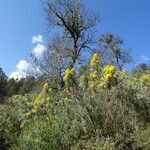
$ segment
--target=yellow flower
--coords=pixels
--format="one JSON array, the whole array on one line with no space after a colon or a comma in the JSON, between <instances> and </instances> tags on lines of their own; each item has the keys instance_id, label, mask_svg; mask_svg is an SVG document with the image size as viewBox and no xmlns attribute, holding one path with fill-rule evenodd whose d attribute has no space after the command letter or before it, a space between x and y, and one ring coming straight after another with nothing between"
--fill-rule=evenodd
<instances>
[{"instance_id":1,"label":"yellow flower","mask_svg":"<svg viewBox=\"0 0 150 150\"><path fill-rule=\"evenodd\" d=\"M99 87L103 89L107 87L106 86L104 83L100 83L99 86Z\"/></svg>"},{"instance_id":2,"label":"yellow flower","mask_svg":"<svg viewBox=\"0 0 150 150\"><path fill-rule=\"evenodd\" d=\"M116 70L116 67L114 66L108 65L104 67L104 73L106 74L110 74L108 73L114 74Z\"/></svg>"},{"instance_id":3,"label":"yellow flower","mask_svg":"<svg viewBox=\"0 0 150 150\"><path fill-rule=\"evenodd\" d=\"M35 103L31 102L27 102L28 107L29 106L31 106Z\"/></svg>"},{"instance_id":4,"label":"yellow flower","mask_svg":"<svg viewBox=\"0 0 150 150\"><path fill-rule=\"evenodd\" d=\"M50 101L51 99L50 95L49 97L46 98L47 101Z\"/></svg>"},{"instance_id":5,"label":"yellow flower","mask_svg":"<svg viewBox=\"0 0 150 150\"><path fill-rule=\"evenodd\" d=\"M41 93L39 94L37 95L39 96L37 96L35 101L34 104L37 105L41 104L43 101L43 94Z\"/></svg>"},{"instance_id":6,"label":"yellow flower","mask_svg":"<svg viewBox=\"0 0 150 150\"><path fill-rule=\"evenodd\" d=\"M43 87L46 92L49 88L49 85L47 81L43 86Z\"/></svg>"},{"instance_id":7,"label":"yellow flower","mask_svg":"<svg viewBox=\"0 0 150 150\"><path fill-rule=\"evenodd\" d=\"M22 129L24 127L24 123L21 123L20 125L20 129Z\"/></svg>"},{"instance_id":8,"label":"yellow flower","mask_svg":"<svg viewBox=\"0 0 150 150\"><path fill-rule=\"evenodd\" d=\"M97 77L97 72L95 71L91 73L90 73L89 77L92 79Z\"/></svg>"},{"instance_id":9,"label":"yellow flower","mask_svg":"<svg viewBox=\"0 0 150 150\"><path fill-rule=\"evenodd\" d=\"M84 79L86 77L83 75L79 78Z\"/></svg>"},{"instance_id":10,"label":"yellow flower","mask_svg":"<svg viewBox=\"0 0 150 150\"><path fill-rule=\"evenodd\" d=\"M28 112L24 114L27 118L30 114L30 112Z\"/></svg>"},{"instance_id":11,"label":"yellow flower","mask_svg":"<svg viewBox=\"0 0 150 150\"><path fill-rule=\"evenodd\" d=\"M140 80L141 80L142 83L145 84L149 83L150 79L150 74L146 74L148 75L143 75Z\"/></svg>"},{"instance_id":12,"label":"yellow flower","mask_svg":"<svg viewBox=\"0 0 150 150\"><path fill-rule=\"evenodd\" d=\"M48 92L51 92L52 90L52 88L50 88L49 87Z\"/></svg>"},{"instance_id":13,"label":"yellow flower","mask_svg":"<svg viewBox=\"0 0 150 150\"><path fill-rule=\"evenodd\" d=\"M105 77L106 81L110 80L112 78L112 74L110 73L106 74Z\"/></svg>"},{"instance_id":14,"label":"yellow flower","mask_svg":"<svg viewBox=\"0 0 150 150\"><path fill-rule=\"evenodd\" d=\"M116 67L114 66L108 65L104 67L104 76L106 77L104 77L106 81L107 81L111 80L116 71Z\"/></svg>"},{"instance_id":15,"label":"yellow flower","mask_svg":"<svg viewBox=\"0 0 150 150\"><path fill-rule=\"evenodd\" d=\"M38 112L37 111L37 107L36 106L32 109L30 110L34 113Z\"/></svg>"},{"instance_id":16,"label":"yellow flower","mask_svg":"<svg viewBox=\"0 0 150 150\"><path fill-rule=\"evenodd\" d=\"M14 95L13 94L12 99L18 101L21 97L21 95L17 94L18 95Z\"/></svg>"},{"instance_id":17,"label":"yellow flower","mask_svg":"<svg viewBox=\"0 0 150 150\"><path fill-rule=\"evenodd\" d=\"M99 65L100 61L100 56L96 53L94 53L90 61L90 67L92 67L92 68Z\"/></svg>"},{"instance_id":18,"label":"yellow flower","mask_svg":"<svg viewBox=\"0 0 150 150\"><path fill-rule=\"evenodd\" d=\"M64 79L67 80L73 77L74 73L74 68L69 69L68 67L65 71L65 74Z\"/></svg>"}]
</instances>

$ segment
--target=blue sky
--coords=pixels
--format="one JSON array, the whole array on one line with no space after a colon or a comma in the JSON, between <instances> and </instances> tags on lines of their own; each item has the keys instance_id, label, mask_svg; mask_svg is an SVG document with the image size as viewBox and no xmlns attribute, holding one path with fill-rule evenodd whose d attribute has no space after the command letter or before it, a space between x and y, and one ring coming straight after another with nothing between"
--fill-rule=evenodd
<instances>
[{"instance_id":1,"label":"blue sky","mask_svg":"<svg viewBox=\"0 0 150 150\"><path fill-rule=\"evenodd\" d=\"M28 59L28 55L35 47L40 46L45 43L51 31L47 31L47 23L41 5L40 0L0 0L0 65L8 75L15 71L17 69L16 67L20 60L24 60ZM113 32L119 34L125 41L126 46L132 49L132 53L135 61L133 65L138 64L143 62L150 63L150 45L149 47L150 39L150 10L149 8L150 4L150 0L84 0L87 6L91 9L96 11L99 15L101 17L101 21L97 27L99 35L106 32ZM34 43L31 38L34 36L41 35L43 39L38 39Z\"/></svg>"}]
</instances>

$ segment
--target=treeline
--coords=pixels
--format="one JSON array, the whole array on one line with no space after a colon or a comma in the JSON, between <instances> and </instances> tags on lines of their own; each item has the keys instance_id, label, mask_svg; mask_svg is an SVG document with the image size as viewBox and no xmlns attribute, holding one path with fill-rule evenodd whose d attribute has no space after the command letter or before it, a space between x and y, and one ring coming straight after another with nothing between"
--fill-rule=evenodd
<instances>
[{"instance_id":1,"label":"treeline","mask_svg":"<svg viewBox=\"0 0 150 150\"><path fill-rule=\"evenodd\" d=\"M11 97L11 96L19 94L19 95L23 95L29 93L38 88L46 79L46 78L42 76L37 78L33 76L28 76L25 78L19 79L15 79L13 78L9 79L7 75L4 73L2 68L0 68L0 103L4 103L2 102L7 101L7 98ZM148 71L150 71L150 65L144 63L137 66L130 71L135 76L140 77L140 76ZM59 79L54 77L51 81L51 86L55 88L55 87L60 86L62 83L57 80ZM81 67L80 71L84 69L86 67ZM60 85L58 85L59 83Z\"/></svg>"},{"instance_id":2,"label":"treeline","mask_svg":"<svg viewBox=\"0 0 150 150\"><path fill-rule=\"evenodd\" d=\"M0 103L4 103L2 102L7 101L8 98L14 95L21 94L19 95L23 95L32 91L36 88L37 88L40 81L40 79L37 79L33 76L29 76L25 78L19 79L15 79L13 78L9 79L8 76L7 77L5 73L4 73L2 68L0 68Z\"/></svg>"}]
</instances>

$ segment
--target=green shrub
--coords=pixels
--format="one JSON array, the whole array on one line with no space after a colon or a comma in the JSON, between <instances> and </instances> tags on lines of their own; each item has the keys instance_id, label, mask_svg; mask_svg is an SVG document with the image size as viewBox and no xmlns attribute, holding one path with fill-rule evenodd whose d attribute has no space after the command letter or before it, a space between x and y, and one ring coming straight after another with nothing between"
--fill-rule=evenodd
<instances>
[{"instance_id":1,"label":"green shrub","mask_svg":"<svg viewBox=\"0 0 150 150\"><path fill-rule=\"evenodd\" d=\"M20 122L18 118L17 113L13 107L9 105L0 105L0 148L3 148L8 147L12 144L16 142L17 135L19 134L20 130L19 125L20 127Z\"/></svg>"},{"instance_id":2,"label":"green shrub","mask_svg":"<svg viewBox=\"0 0 150 150\"><path fill-rule=\"evenodd\" d=\"M150 127L149 125L146 129L138 131L139 132L135 132L135 134L133 136L134 140L133 149L137 150L135 149L149 150L150 148Z\"/></svg>"}]
</instances>

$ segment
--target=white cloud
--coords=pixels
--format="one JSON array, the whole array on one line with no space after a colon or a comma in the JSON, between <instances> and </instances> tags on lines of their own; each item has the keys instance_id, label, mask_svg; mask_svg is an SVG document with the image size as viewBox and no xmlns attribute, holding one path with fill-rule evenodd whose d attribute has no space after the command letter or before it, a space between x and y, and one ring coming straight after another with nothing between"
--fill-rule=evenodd
<instances>
[{"instance_id":1,"label":"white cloud","mask_svg":"<svg viewBox=\"0 0 150 150\"><path fill-rule=\"evenodd\" d=\"M12 72L9 76L9 78L12 78L17 79L18 78L19 79L23 78L27 76L27 70L28 72L31 68L31 66L27 61L23 60L20 60L18 64L16 66L16 71Z\"/></svg>"},{"instance_id":2,"label":"white cloud","mask_svg":"<svg viewBox=\"0 0 150 150\"><path fill-rule=\"evenodd\" d=\"M149 58L146 56L145 55L141 55L141 60L144 61L149 61L150 59L150 58Z\"/></svg>"},{"instance_id":3,"label":"white cloud","mask_svg":"<svg viewBox=\"0 0 150 150\"><path fill-rule=\"evenodd\" d=\"M17 70L21 71L24 72L22 71L27 71L29 69L30 65L29 63L24 60L20 60L16 67L17 67Z\"/></svg>"},{"instance_id":4,"label":"white cloud","mask_svg":"<svg viewBox=\"0 0 150 150\"><path fill-rule=\"evenodd\" d=\"M32 43L43 43L43 39L42 35L38 34L36 37L35 34L32 38Z\"/></svg>"},{"instance_id":5,"label":"white cloud","mask_svg":"<svg viewBox=\"0 0 150 150\"><path fill-rule=\"evenodd\" d=\"M25 60L20 60L16 66L16 70L9 75L9 78L19 79L23 78L27 76L27 71L31 71L33 69L30 63L29 63ZM32 43L36 43L36 46L32 49L32 53L36 56L34 57L40 58L45 50L46 50L46 48L43 44L43 39L42 35L38 34L36 37L35 34L32 38ZM37 68L36 67L34 71L36 72L40 72L41 71Z\"/></svg>"},{"instance_id":6,"label":"white cloud","mask_svg":"<svg viewBox=\"0 0 150 150\"><path fill-rule=\"evenodd\" d=\"M39 44L39 42L33 50L34 55L38 58L41 57L46 48L45 47L43 44Z\"/></svg>"}]
</instances>

